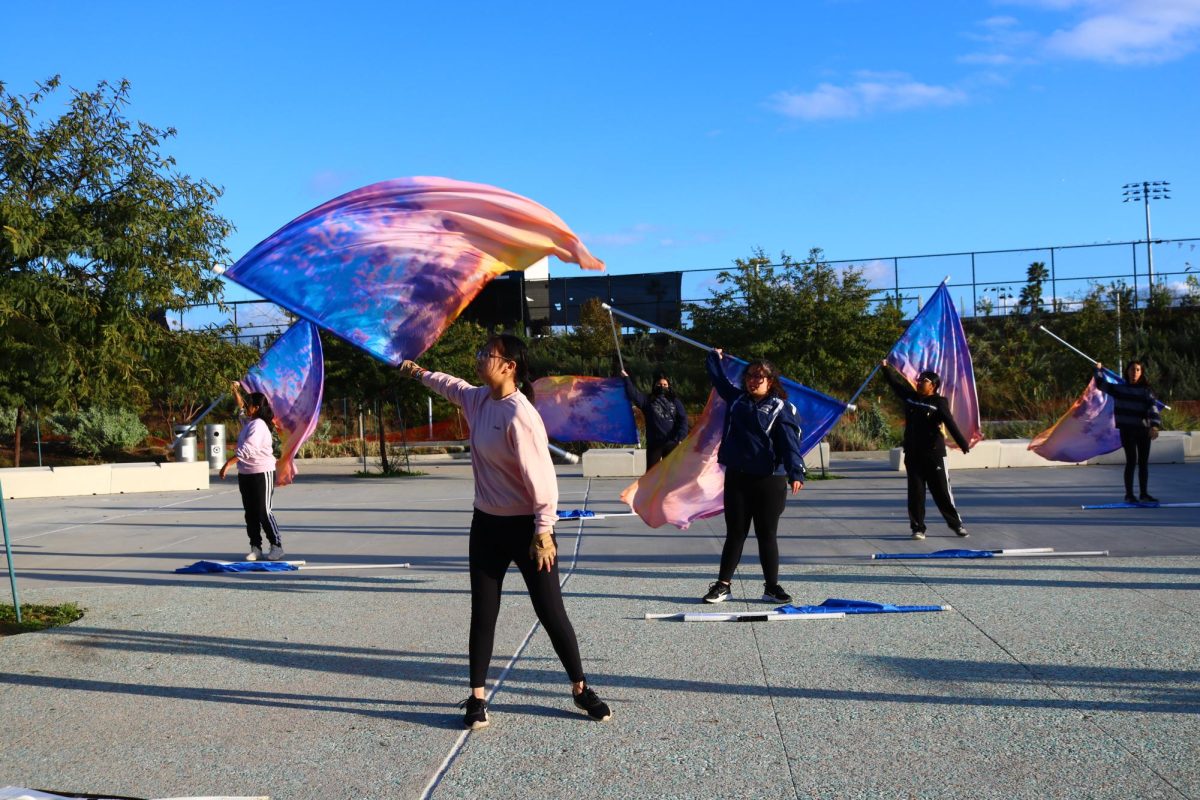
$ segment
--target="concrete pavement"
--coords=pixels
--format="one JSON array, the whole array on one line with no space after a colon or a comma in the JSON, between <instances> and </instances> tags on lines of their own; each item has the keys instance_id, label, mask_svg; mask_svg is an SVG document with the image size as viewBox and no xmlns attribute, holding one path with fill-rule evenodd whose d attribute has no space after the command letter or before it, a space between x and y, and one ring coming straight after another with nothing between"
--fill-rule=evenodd
<instances>
[{"instance_id":1,"label":"concrete pavement","mask_svg":"<svg viewBox=\"0 0 1200 800\"><path fill-rule=\"evenodd\" d=\"M388 480L351 477L354 466L304 464L299 484L277 493L276 508L289 556L317 564L413 563L412 569L366 569L242 575L176 575L171 570L201 558L239 559L246 548L236 484L215 482L209 492L14 501L8 507L22 602L79 602L89 613L73 626L0 640L0 784L147 797L216 794L301 798L1102 797L1200 797L1199 543L1196 509L1081 511L1079 505L1120 499L1120 467L978 470L954 473L955 494L972 535L965 543L943 528L930 501L929 540L908 540L902 477L886 469L886 455L834 455L835 480L813 481L788 506L781 528L784 584L800 603L840 597L902 603L949 603L954 611L779 623L648 623L643 613L692 610L714 576L724 532L720 517L684 530L647 528L634 516L564 522L558 527L564 591L590 680L615 711L611 723L593 724L572 707L564 671L535 620L518 573L510 572L496 640L492 727L465 736L455 704L465 697L468 596L465 560L472 488L467 463L421 463L426 477ZM959 546L1111 550L1110 558L966 562L870 562L871 551L926 551ZM618 512L624 480L585 480L577 467L559 467L561 507ZM1151 489L1164 500L1197 500L1200 463L1154 466ZM726 609L758 610L761 576L751 540Z\"/></svg>"}]
</instances>

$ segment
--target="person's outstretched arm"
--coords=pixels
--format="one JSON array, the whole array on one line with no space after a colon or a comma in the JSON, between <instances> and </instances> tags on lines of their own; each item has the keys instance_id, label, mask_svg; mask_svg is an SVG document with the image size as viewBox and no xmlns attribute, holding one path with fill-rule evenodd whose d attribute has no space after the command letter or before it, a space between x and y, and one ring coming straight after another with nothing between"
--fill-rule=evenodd
<instances>
[{"instance_id":1,"label":"person's outstretched arm","mask_svg":"<svg viewBox=\"0 0 1200 800\"><path fill-rule=\"evenodd\" d=\"M625 390L627 398L635 406L640 409L644 409L648 397L637 389L628 373L622 370L622 374L625 382Z\"/></svg>"},{"instance_id":2,"label":"person's outstretched arm","mask_svg":"<svg viewBox=\"0 0 1200 800\"><path fill-rule=\"evenodd\" d=\"M895 394L902 399L907 399L916 396L916 392L905 377L883 359L881 371L887 382Z\"/></svg>"},{"instance_id":3,"label":"person's outstretched arm","mask_svg":"<svg viewBox=\"0 0 1200 800\"><path fill-rule=\"evenodd\" d=\"M945 398L938 395L938 404L940 420L964 454L968 453L970 449L969 443L966 438L961 432L950 412L948 402Z\"/></svg>"},{"instance_id":4,"label":"person's outstretched arm","mask_svg":"<svg viewBox=\"0 0 1200 800\"><path fill-rule=\"evenodd\" d=\"M706 369L715 390L727 403L731 403L739 397L743 392L732 383L725 374L721 366L721 362L723 358L723 352L719 347L709 352L706 361Z\"/></svg>"},{"instance_id":5,"label":"person's outstretched arm","mask_svg":"<svg viewBox=\"0 0 1200 800\"><path fill-rule=\"evenodd\" d=\"M404 377L414 378L452 403L460 407L464 407L465 394L476 387L461 379L445 373L433 372L421 367L411 360L405 360L398 367L400 374Z\"/></svg>"}]
</instances>

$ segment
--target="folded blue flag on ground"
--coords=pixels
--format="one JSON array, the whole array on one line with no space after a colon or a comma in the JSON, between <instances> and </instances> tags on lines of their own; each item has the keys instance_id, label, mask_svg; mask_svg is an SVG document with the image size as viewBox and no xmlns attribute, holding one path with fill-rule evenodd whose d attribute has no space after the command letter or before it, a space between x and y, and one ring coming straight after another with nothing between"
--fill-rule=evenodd
<instances>
[{"instance_id":1,"label":"folded blue flag on ground","mask_svg":"<svg viewBox=\"0 0 1200 800\"><path fill-rule=\"evenodd\" d=\"M797 606L790 604L779 606L776 610L781 613L788 614L835 613L856 614L921 612L944 611L946 607L939 605L899 605L859 600L853 600L834 598L829 598L819 605L813 606Z\"/></svg>"},{"instance_id":2,"label":"folded blue flag on ground","mask_svg":"<svg viewBox=\"0 0 1200 800\"><path fill-rule=\"evenodd\" d=\"M989 550L954 549L944 549L929 553L878 553L873 555L873 559L909 559L932 558L993 558L996 552Z\"/></svg>"},{"instance_id":3,"label":"folded blue flag on ground","mask_svg":"<svg viewBox=\"0 0 1200 800\"><path fill-rule=\"evenodd\" d=\"M201 560L188 566L176 569L174 573L230 573L253 572L281 572L299 570L298 566L281 561L233 562L225 562Z\"/></svg>"},{"instance_id":4,"label":"folded blue flag on ground","mask_svg":"<svg viewBox=\"0 0 1200 800\"><path fill-rule=\"evenodd\" d=\"M583 509L574 509L569 511L559 510L557 512L558 519L579 518L588 518L596 516L594 511Z\"/></svg>"}]
</instances>

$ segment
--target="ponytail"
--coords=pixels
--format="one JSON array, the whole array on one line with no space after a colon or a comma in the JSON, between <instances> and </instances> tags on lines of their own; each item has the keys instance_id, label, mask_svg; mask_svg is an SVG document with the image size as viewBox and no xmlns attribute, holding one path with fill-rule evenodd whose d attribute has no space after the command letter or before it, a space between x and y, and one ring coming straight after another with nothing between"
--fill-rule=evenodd
<instances>
[{"instance_id":1,"label":"ponytail","mask_svg":"<svg viewBox=\"0 0 1200 800\"><path fill-rule=\"evenodd\" d=\"M245 400L247 408L251 406L256 406L257 410L252 416L252 418L261 420L267 424L269 430L275 430L274 413L270 406L268 398L261 392L253 392L246 396Z\"/></svg>"}]
</instances>

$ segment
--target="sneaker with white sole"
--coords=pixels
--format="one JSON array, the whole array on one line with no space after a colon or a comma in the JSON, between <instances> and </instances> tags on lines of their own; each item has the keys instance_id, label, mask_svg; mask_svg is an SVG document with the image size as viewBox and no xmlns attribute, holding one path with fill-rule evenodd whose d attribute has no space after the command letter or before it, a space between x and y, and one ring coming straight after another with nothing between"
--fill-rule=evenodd
<instances>
[{"instance_id":1,"label":"sneaker with white sole","mask_svg":"<svg viewBox=\"0 0 1200 800\"><path fill-rule=\"evenodd\" d=\"M244 560L250 562L263 560L263 554L260 547L252 547L251 551L245 556Z\"/></svg>"},{"instance_id":2,"label":"sneaker with white sole","mask_svg":"<svg viewBox=\"0 0 1200 800\"><path fill-rule=\"evenodd\" d=\"M731 595L731 585L718 581L713 583L708 591L702 598L703 602L713 604L722 602L728 599Z\"/></svg>"},{"instance_id":3,"label":"sneaker with white sole","mask_svg":"<svg viewBox=\"0 0 1200 800\"><path fill-rule=\"evenodd\" d=\"M475 731L485 728L490 724L487 711L488 705L486 700L472 695L462 702L458 707L466 709L463 721L465 727Z\"/></svg>"},{"instance_id":4,"label":"sneaker with white sole","mask_svg":"<svg viewBox=\"0 0 1200 800\"><path fill-rule=\"evenodd\" d=\"M600 699L592 688L585 686L582 692L573 695L574 704L580 709L586 712L590 718L601 722L609 720L612 715L609 706Z\"/></svg>"},{"instance_id":5,"label":"sneaker with white sole","mask_svg":"<svg viewBox=\"0 0 1200 800\"><path fill-rule=\"evenodd\" d=\"M965 538L969 537L969 533L965 527L966 526L960 526L954 530L955 534L959 537Z\"/></svg>"},{"instance_id":6,"label":"sneaker with white sole","mask_svg":"<svg viewBox=\"0 0 1200 800\"><path fill-rule=\"evenodd\" d=\"M271 561L278 561L283 559L284 555L284 551L280 545L273 545L270 549L269 553L266 556L266 560Z\"/></svg>"},{"instance_id":7,"label":"sneaker with white sole","mask_svg":"<svg viewBox=\"0 0 1200 800\"><path fill-rule=\"evenodd\" d=\"M772 585L764 584L764 592L762 596L762 600L771 603L786 604L791 602L792 596L785 591L781 585L777 584Z\"/></svg>"},{"instance_id":8,"label":"sneaker with white sole","mask_svg":"<svg viewBox=\"0 0 1200 800\"><path fill-rule=\"evenodd\" d=\"M915 531L911 534L911 538L915 540L923 540L927 537L924 531Z\"/></svg>"}]
</instances>

